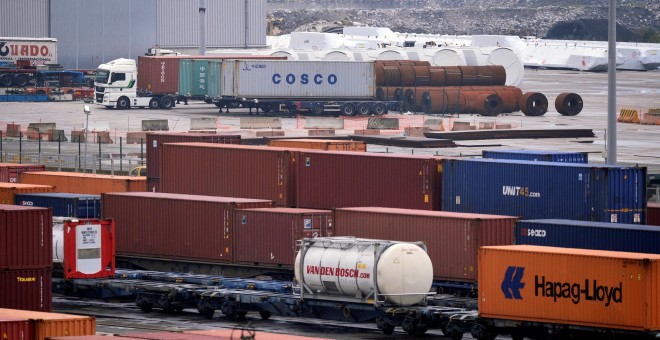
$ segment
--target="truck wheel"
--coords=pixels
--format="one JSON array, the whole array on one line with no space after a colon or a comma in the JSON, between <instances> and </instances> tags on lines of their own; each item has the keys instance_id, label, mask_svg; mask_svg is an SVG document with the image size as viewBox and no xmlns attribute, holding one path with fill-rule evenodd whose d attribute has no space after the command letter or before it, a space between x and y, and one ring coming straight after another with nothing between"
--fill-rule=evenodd
<instances>
[{"instance_id":1,"label":"truck wheel","mask_svg":"<svg viewBox=\"0 0 660 340\"><path fill-rule=\"evenodd\" d=\"M18 75L14 80L15 86L22 87L24 87L28 85L29 79L27 75L21 74L23 75Z\"/></svg>"},{"instance_id":2,"label":"truck wheel","mask_svg":"<svg viewBox=\"0 0 660 340\"><path fill-rule=\"evenodd\" d=\"M172 109L174 106L174 98L171 96L163 96L160 100L160 108L163 109Z\"/></svg>"},{"instance_id":3,"label":"truck wheel","mask_svg":"<svg viewBox=\"0 0 660 340\"><path fill-rule=\"evenodd\" d=\"M0 86L5 87L9 87L12 85L13 81L13 79L11 75L4 75L0 77Z\"/></svg>"},{"instance_id":4,"label":"truck wheel","mask_svg":"<svg viewBox=\"0 0 660 340\"><path fill-rule=\"evenodd\" d=\"M117 101L117 105L116 103L117 108L122 110L129 109L130 107L130 100L126 97L120 97Z\"/></svg>"},{"instance_id":5,"label":"truck wheel","mask_svg":"<svg viewBox=\"0 0 660 340\"><path fill-rule=\"evenodd\" d=\"M359 115L369 115L371 112L371 108L369 104L367 103L360 103L357 107L357 111Z\"/></svg>"},{"instance_id":6,"label":"truck wheel","mask_svg":"<svg viewBox=\"0 0 660 340\"><path fill-rule=\"evenodd\" d=\"M384 115L388 113L388 111L387 107L384 103L378 102L380 103L376 103L373 108L373 113L376 115Z\"/></svg>"},{"instance_id":7,"label":"truck wheel","mask_svg":"<svg viewBox=\"0 0 660 340\"><path fill-rule=\"evenodd\" d=\"M356 109L354 104L350 103L345 103L341 105L340 109L341 115L346 116L351 116L355 115L355 111Z\"/></svg>"},{"instance_id":8,"label":"truck wheel","mask_svg":"<svg viewBox=\"0 0 660 340\"><path fill-rule=\"evenodd\" d=\"M157 109L161 106L160 105L158 98L152 98L149 103L149 108L152 109Z\"/></svg>"}]
</instances>

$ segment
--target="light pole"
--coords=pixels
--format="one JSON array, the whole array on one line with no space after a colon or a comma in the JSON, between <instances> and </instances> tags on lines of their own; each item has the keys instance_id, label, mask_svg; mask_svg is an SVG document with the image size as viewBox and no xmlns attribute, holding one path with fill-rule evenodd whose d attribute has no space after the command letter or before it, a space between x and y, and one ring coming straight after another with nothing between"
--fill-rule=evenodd
<instances>
[{"instance_id":1,"label":"light pole","mask_svg":"<svg viewBox=\"0 0 660 340\"><path fill-rule=\"evenodd\" d=\"M83 110L86 116L85 135L85 147L84 152L85 162L84 160L85 171L86 173L87 163L87 147L88 141L89 121L89 116L91 113L91 109L89 105L83 105Z\"/></svg>"}]
</instances>

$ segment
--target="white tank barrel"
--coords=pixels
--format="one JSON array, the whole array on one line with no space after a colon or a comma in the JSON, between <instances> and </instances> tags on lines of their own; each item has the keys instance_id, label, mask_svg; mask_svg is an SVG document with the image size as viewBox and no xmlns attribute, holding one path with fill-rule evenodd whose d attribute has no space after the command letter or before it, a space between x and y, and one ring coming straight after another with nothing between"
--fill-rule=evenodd
<instances>
[{"instance_id":1,"label":"white tank barrel","mask_svg":"<svg viewBox=\"0 0 660 340\"><path fill-rule=\"evenodd\" d=\"M64 260L64 219L57 217L53 217L53 240L52 244L53 248L53 262L58 263L62 263Z\"/></svg>"},{"instance_id":2,"label":"white tank barrel","mask_svg":"<svg viewBox=\"0 0 660 340\"><path fill-rule=\"evenodd\" d=\"M295 261L295 278L301 285L301 293L304 297L306 293L318 296L339 296L365 300L371 300L399 305L412 305L422 301L429 292L432 285L433 275L432 263L425 250L425 246L422 242L412 243L344 237L304 239Z\"/></svg>"}]
</instances>

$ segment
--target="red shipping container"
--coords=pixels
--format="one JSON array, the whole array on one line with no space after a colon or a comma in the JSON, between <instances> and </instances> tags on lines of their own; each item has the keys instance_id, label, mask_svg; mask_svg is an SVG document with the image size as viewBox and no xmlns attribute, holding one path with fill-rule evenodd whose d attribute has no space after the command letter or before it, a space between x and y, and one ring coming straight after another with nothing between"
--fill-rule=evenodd
<instances>
[{"instance_id":1,"label":"red shipping container","mask_svg":"<svg viewBox=\"0 0 660 340\"><path fill-rule=\"evenodd\" d=\"M81 278L94 278L113 277L115 273L115 225L114 220L110 219L105 220L93 219L77 219L64 221L63 230L63 259L64 275L66 279Z\"/></svg>"},{"instance_id":2,"label":"red shipping container","mask_svg":"<svg viewBox=\"0 0 660 340\"><path fill-rule=\"evenodd\" d=\"M255 146L199 143L177 143L164 145L163 152L160 185L162 192L186 194L265 199L275 201L277 206L291 206L295 203L294 196L294 170L293 163L296 149L289 149L261 146Z\"/></svg>"},{"instance_id":3,"label":"red shipping container","mask_svg":"<svg viewBox=\"0 0 660 340\"><path fill-rule=\"evenodd\" d=\"M150 91L156 94L174 94L178 92L179 78L179 63L181 59L212 59L216 60L229 59L233 60L240 59L277 60L286 60L286 57L246 55L224 56L218 56L207 55L203 56L138 56L138 91L146 92Z\"/></svg>"},{"instance_id":4,"label":"red shipping container","mask_svg":"<svg viewBox=\"0 0 660 340\"><path fill-rule=\"evenodd\" d=\"M24 318L15 318L3 316L0 316L0 339L10 339L29 340L33 338L29 320Z\"/></svg>"},{"instance_id":5,"label":"red shipping container","mask_svg":"<svg viewBox=\"0 0 660 340\"><path fill-rule=\"evenodd\" d=\"M26 172L45 171L45 165L33 164L27 164L5 163L0 163L0 182L19 183L19 178L18 174L22 172Z\"/></svg>"},{"instance_id":6,"label":"red shipping container","mask_svg":"<svg viewBox=\"0 0 660 340\"><path fill-rule=\"evenodd\" d=\"M235 230L234 249L234 259L236 263L293 267L297 246L297 241L304 238L333 236L333 213L329 210L321 210L290 208L262 208L260 209L246 209L236 210L234 225Z\"/></svg>"},{"instance_id":7,"label":"red shipping container","mask_svg":"<svg viewBox=\"0 0 660 340\"><path fill-rule=\"evenodd\" d=\"M411 156L387 154L317 151L304 150L298 153L296 164L297 186L296 199L297 207L324 209L358 206L372 206L429 210L440 210L441 204L441 169L439 161L431 156Z\"/></svg>"},{"instance_id":8,"label":"red shipping container","mask_svg":"<svg viewBox=\"0 0 660 340\"><path fill-rule=\"evenodd\" d=\"M155 179L156 180L161 177L160 169L163 146L163 144L168 143L195 142L199 142L223 144L241 144L241 135L225 135L194 133L180 133L160 132L158 133L148 133L146 138L147 142L147 149L146 153L147 159L147 180ZM148 191L152 191L153 187L148 183ZM159 192L157 187L155 192ZM154 186L158 187L156 182Z\"/></svg>"},{"instance_id":9,"label":"red shipping container","mask_svg":"<svg viewBox=\"0 0 660 340\"><path fill-rule=\"evenodd\" d=\"M233 219L234 209L273 207L273 201L249 199L162 193L139 193L107 193L102 195L102 217L114 219L116 227L116 255L132 255L144 257L221 262L232 262Z\"/></svg>"},{"instance_id":10,"label":"red shipping container","mask_svg":"<svg viewBox=\"0 0 660 340\"><path fill-rule=\"evenodd\" d=\"M5 308L47 312L52 311L52 263L49 267L36 269L28 269L0 270L0 308Z\"/></svg>"},{"instance_id":11,"label":"red shipping container","mask_svg":"<svg viewBox=\"0 0 660 340\"><path fill-rule=\"evenodd\" d=\"M507 216L445 212L371 207L335 209L335 235L401 241L426 241L428 255L432 260L435 279L468 282L477 282L478 247L493 245L510 245L514 243L514 228L517 217Z\"/></svg>"},{"instance_id":12,"label":"red shipping container","mask_svg":"<svg viewBox=\"0 0 660 340\"><path fill-rule=\"evenodd\" d=\"M15 269L42 268L52 266L52 208L47 208L7 205L0 204L0 269Z\"/></svg>"},{"instance_id":13,"label":"red shipping container","mask_svg":"<svg viewBox=\"0 0 660 340\"><path fill-rule=\"evenodd\" d=\"M647 224L650 225L660 226L660 203L649 203L651 202L647 203L647 215L646 213L647 220Z\"/></svg>"}]
</instances>

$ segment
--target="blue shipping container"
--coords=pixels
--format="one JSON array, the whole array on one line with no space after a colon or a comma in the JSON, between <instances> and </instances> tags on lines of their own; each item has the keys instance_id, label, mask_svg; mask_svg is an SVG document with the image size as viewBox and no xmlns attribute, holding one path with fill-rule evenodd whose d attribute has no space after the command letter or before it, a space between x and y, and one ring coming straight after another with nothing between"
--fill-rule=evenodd
<instances>
[{"instance_id":1,"label":"blue shipping container","mask_svg":"<svg viewBox=\"0 0 660 340\"><path fill-rule=\"evenodd\" d=\"M482 159L444 159L443 166L442 205L444 211L464 212L516 216L522 219L565 219L620 223L644 224L645 219L646 203L645 186L646 168L592 164Z\"/></svg>"},{"instance_id":2,"label":"blue shipping container","mask_svg":"<svg viewBox=\"0 0 660 340\"><path fill-rule=\"evenodd\" d=\"M581 163L588 163L588 154L583 152L565 152L557 151L535 150L482 150L482 158L515 160L537 161L556 162Z\"/></svg>"},{"instance_id":3,"label":"blue shipping container","mask_svg":"<svg viewBox=\"0 0 660 340\"><path fill-rule=\"evenodd\" d=\"M660 254L660 228L644 225L598 222L552 219L542 220L523 220L516 222L515 231L515 243L520 244L559 247L631 252Z\"/></svg>"},{"instance_id":4,"label":"blue shipping container","mask_svg":"<svg viewBox=\"0 0 660 340\"><path fill-rule=\"evenodd\" d=\"M100 195L94 195L70 193L45 193L41 194L17 194L15 197L15 204L18 205L42 207L49 207L53 209L53 216L81 218L100 218L101 212L101 208Z\"/></svg>"}]
</instances>

